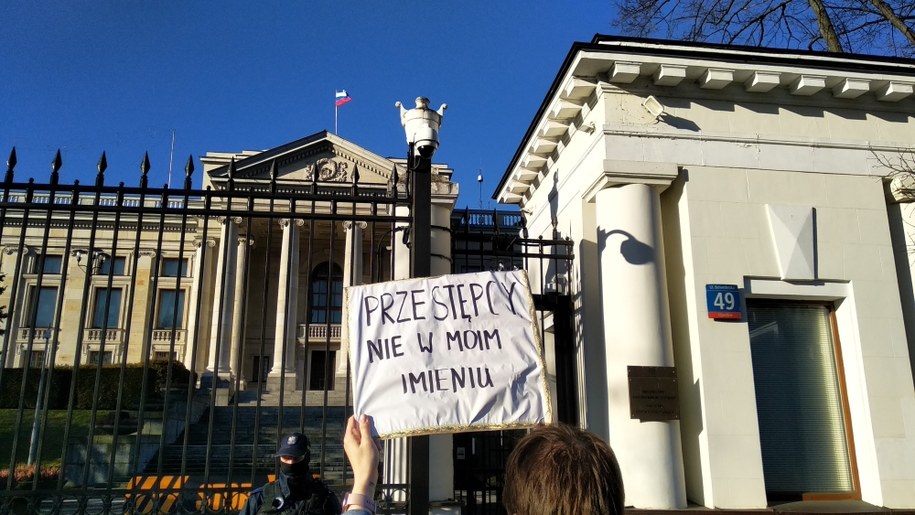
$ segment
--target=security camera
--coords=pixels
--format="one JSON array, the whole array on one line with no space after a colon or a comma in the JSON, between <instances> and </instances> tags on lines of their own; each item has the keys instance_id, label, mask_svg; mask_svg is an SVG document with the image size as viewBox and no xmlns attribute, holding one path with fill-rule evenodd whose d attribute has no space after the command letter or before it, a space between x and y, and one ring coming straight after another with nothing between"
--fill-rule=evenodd
<instances>
[{"instance_id":1,"label":"security camera","mask_svg":"<svg viewBox=\"0 0 915 515\"><path fill-rule=\"evenodd\" d=\"M436 130L429 126L424 126L416 129L414 136L414 148L416 154L425 159L430 159L438 148L438 135Z\"/></svg>"},{"instance_id":2,"label":"security camera","mask_svg":"<svg viewBox=\"0 0 915 515\"><path fill-rule=\"evenodd\" d=\"M431 159L437 149L438 145L436 142L428 141L429 140L417 143L415 147L417 154L424 159Z\"/></svg>"}]
</instances>

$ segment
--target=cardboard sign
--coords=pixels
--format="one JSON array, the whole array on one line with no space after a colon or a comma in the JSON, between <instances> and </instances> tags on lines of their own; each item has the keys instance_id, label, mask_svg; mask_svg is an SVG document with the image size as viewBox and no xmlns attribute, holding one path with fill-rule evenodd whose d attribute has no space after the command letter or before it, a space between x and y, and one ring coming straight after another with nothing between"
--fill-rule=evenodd
<instances>
[{"instance_id":1,"label":"cardboard sign","mask_svg":"<svg viewBox=\"0 0 915 515\"><path fill-rule=\"evenodd\" d=\"M396 281L349 287L344 292L344 337L349 343L355 413L372 415L379 436L386 437L478 430L529 427L552 419L542 352L527 275L522 271L475 273Z\"/></svg>"}]
</instances>

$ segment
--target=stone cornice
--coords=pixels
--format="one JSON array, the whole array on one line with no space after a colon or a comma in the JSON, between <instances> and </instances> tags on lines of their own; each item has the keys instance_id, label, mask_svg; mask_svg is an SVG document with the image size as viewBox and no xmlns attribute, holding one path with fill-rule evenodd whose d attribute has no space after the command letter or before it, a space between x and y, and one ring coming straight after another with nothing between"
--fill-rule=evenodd
<instances>
[{"instance_id":1,"label":"stone cornice","mask_svg":"<svg viewBox=\"0 0 915 515\"><path fill-rule=\"evenodd\" d=\"M678 166L671 163L657 163L605 160L603 164L604 170L592 184L587 188L583 198L586 202L591 202L599 191L606 188L628 184L648 184L662 191L668 187L678 176Z\"/></svg>"},{"instance_id":2,"label":"stone cornice","mask_svg":"<svg viewBox=\"0 0 915 515\"><path fill-rule=\"evenodd\" d=\"M590 44L576 44L571 51L507 169L494 195L497 201L507 203L522 203L556 160L575 131L594 132L584 121L600 95L611 89L652 88L657 92L668 90L675 96L677 87L689 91L692 97L699 91L706 98L714 97L727 87L726 99L734 101L736 97L763 100L764 95L779 95L779 100L796 98L798 102L828 104L857 109L866 101L871 105L885 105L887 109L912 109L915 102L915 64L911 61L883 58L697 45L645 40L622 40L598 37Z\"/></svg>"}]
</instances>

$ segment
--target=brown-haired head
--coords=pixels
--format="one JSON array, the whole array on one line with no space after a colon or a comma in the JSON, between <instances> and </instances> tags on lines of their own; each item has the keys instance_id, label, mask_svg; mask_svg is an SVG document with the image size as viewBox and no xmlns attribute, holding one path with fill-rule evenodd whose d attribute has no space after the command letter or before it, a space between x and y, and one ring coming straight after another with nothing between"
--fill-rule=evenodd
<instances>
[{"instance_id":1,"label":"brown-haired head","mask_svg":"<svg viewBox=\"0 0 915 515\"><path fill-rule=\"evenodd\" d=\"M507 459L503 495L503 503L509 515L624 515L624 489L619 467L613 452L605 442L593 434L571 426L555 425L536 428L519 441Z\"/></svg>"}]
</instances>

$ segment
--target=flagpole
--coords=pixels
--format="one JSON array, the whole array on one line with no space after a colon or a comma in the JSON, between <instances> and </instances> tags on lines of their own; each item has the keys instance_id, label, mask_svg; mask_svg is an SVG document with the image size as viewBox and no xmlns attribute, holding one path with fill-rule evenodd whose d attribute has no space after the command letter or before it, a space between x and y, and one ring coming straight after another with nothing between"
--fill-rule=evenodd
<instances>
[{"instance_id":1,"label":"flagpole","mask_svg":"<svg viewBox=\"0 0 915 515\"><path fill-rule=\"evenodd\" d=\"M334 133L338 135L338 112L339 106L345 104L351 100L346 90L335 91L334 104L335 102L335 110Z\"/></svg>"}]
</instances>

